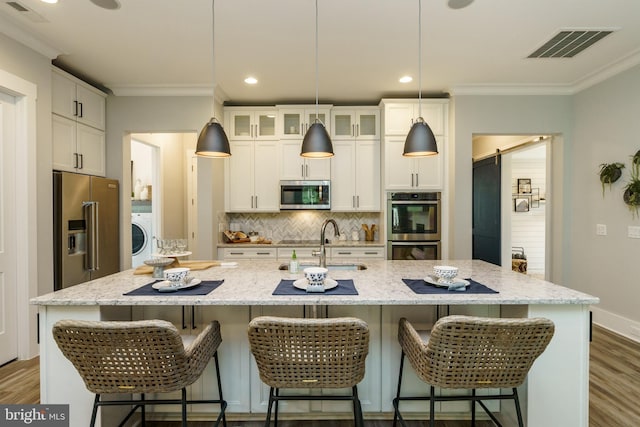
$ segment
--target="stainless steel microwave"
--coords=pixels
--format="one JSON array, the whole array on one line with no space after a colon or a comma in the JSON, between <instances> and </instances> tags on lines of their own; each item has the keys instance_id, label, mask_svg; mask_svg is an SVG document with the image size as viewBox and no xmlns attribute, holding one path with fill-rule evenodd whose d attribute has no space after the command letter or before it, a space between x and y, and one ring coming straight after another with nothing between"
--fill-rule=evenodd
<instances>
[{"instance_id":1,"label":"stainless steel microwave","mask_svg":"<svg viewBox=\"0 0 640 427\"><path fill-rule=\"evenodd\" d=\"M320 180L315 181L307 180L295 181L297 180L289 180L285 181L280 181L280 210L330 210L330 181Z\"/></svg>"}]
</instances>

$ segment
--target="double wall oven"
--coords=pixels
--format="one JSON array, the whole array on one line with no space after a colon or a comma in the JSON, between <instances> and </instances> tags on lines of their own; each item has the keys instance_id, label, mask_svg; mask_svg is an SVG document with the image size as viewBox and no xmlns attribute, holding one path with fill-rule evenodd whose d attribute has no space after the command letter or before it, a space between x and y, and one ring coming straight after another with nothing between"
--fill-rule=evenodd
<instances>
[{"instance_id":1,"label":"double wall oven","mask_svg":"<svg viewBox=\"0 0 640 427\"><path fill-rule=\"evenodd\" d=\"M441 258L441 192L433 192L414 193L409 192L390 192L387 196L387 253L388 259L397 260L433 260Z\"/></svg>"}]
</instances>

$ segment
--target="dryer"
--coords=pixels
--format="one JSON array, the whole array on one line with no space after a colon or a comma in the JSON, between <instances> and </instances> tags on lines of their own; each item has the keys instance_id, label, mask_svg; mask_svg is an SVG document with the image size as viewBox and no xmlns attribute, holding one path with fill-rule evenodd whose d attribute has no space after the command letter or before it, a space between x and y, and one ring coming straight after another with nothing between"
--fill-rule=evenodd
<instances>
[{"instance_id":1,"label":"dryer","mask_svg":"<svg viewBox=\"0 0 640 427\"><path fill-rule=\"evenodd\" d=\"M149 259L152 257L153 249L153 238L152 217L152 213L132 213L131 224L132 222L132 267L135 268L144 264L144 261Z\"/></svg>"}]
</instances>

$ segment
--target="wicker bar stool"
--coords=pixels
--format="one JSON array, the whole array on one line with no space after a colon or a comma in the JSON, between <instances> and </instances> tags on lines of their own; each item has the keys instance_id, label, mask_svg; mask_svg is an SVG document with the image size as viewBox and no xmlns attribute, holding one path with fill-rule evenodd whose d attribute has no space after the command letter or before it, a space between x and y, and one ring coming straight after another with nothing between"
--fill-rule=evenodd
<instances>
[{"instance_id":1,"label":"wicker bar stool","mask_svg":"<svg viewBox=\"0 0 640 427\"><path fill-rule=\"evenodd\" d=\"M223 399L217 351L221 341L220 327L217 321L210 323L186 348L178 331L172 323L161 320L127 321L95 321L62 320L53 325L53 336L64 356L70 360L81 376L88 390L95 394L90 426L95 426L97 411L100 406L134 405L120 425L124 425L137 409L141 409L141 425L145 426L145 404L180 404L182 409L182 426L187 427L186 405L198 403L220 404L220 411L214 425L218 426L221 420L226 427L226 403ZM198 379L212 357L215 363L219 400L186 400L186 388ZM144 394L171 392L181 390L181 399L146 399ZM132 400L101 400L101 395L118 393L140 394L140 398Z\"/></svg>"},{"instance_id":2,"label":"wicker bar stool","mask_svg":"<svg viewBox=\"0 0 640 427\"><path fill-rule=\"evenodd\" d=\"M427 341L423 340L407 319L403 318L399 321L398 339L402 350L396 397L393 401L394 411L394 427L398 418L402 425L406 426L399 409L399 401L416 400L430 400L430 427L435 426L435 401L472 401L472 426L475 426L475 402L479 404L497 426L502 426L482 401L487 400L514 399L519 427L524 427L517 391L517 387L523 383L534 361L546 348L554 333L554 325L552 321L542 318L504 319L452 315L441 318L435 324ZM429 396L400 397L405 355L420 379L430 385ZM435 387L446 389L471 389L471 396L435 396ZM511 388L513 393L476 396L476 389Z\"/></svg>"},{"instance_id":3,"label":"wicker bar stool","mask_svg":"<svg viewBox=\"0 0 640 427\"><path fill-rule=\"evenodd\" d=\"M278 401L283 400L352 400L354 419L357 426L364 426L361 406L357 392L357 384L363 379L365 371L365 362L369 346L369 329L367 324L360 319L348 317L325 319L305 319L264 316L253 319L249 324L248 335L251 351L255 358L261 379L270 388L267 415L265 427L270 425L272 408L275 404L274 426L278 424ZM351 395L312 396L286 395L280 394L280 389L351 388Z\"/></svg>"}]
</instances>

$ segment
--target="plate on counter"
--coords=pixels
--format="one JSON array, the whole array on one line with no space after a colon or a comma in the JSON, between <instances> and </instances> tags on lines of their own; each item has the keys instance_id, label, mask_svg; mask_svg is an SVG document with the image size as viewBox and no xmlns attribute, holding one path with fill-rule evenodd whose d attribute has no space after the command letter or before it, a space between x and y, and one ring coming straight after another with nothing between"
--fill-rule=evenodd
<instances>
[{"instance_id":1,"label":"plate on counter","mask_svg":"<svg viewBox=\"0 0 640 427\"><path fill-rule=\"evenodd\" d=\"M462 279L458 278L454 278L451 282L447 283L442 282L435 276L427 275L423 280L429 284L439 287L452 288L466 288L470 283L469 281Z\"/></svg>"},{"instance_id":2,"label":"plate on counter","mask_svg":"<svg viewBox=\"0 0 640 427\"><path fill-rule=\"evenodd\" d=\"M193 253L190 251L185 251L185 252L165 253L153 253L152 256L155 257L183 257L191 255Z\"/></svg>"},{"instance_id":3,"label":"plate on counter","mask_svg":"<svg viewBox=\"0 0 640 427\"><path fill-rule=\"evenodd\" d=\"M152 285L153 288L161 292L169 292L178 291L178 290L191 288L197 286L201 283L201 279L194 278L186 284L179 286L173 286L171 281L164 281L158 282Z\"/></svg>"},{"instance_id":4,"label":"plate on counter","mask_svg":"<svg viewBox=\"0 0 640 427\"><path fill-rule=\"evenodd\" d=\"M306 291L308 284L308 280L305 278L304 278L296 280L293 284L295 288L301 289ZM327 277L324 281L324 287L325 291L331 289L332 289L338 286L338 282L335 280L328 278Z\"/></svg>"}]
</instances>

